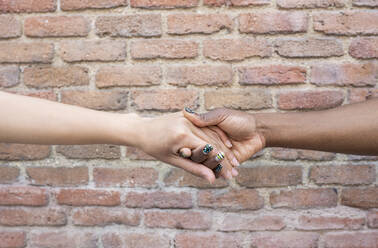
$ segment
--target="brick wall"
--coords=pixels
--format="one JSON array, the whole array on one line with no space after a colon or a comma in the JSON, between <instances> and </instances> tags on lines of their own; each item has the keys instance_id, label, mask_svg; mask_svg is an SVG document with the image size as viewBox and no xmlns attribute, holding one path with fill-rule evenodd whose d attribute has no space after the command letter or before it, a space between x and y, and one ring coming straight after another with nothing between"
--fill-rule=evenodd
<instances>
[{"instance_id":1,"label":"brick wall","mask_svg":"<svg viewBox=\"0 0 378 248\"><path fill-rule=\"evenodd\" d=\"M176 111L187 105L201 111L221 106L253 112L270 111L301 111L334 107L344 104L363 101L372 96L378 96L378 0L59 0L0 0L0 86L2 90L108 111L131 112L152 115ZM378 158L299 150L267 149L242 166L239 177L230 182L219 180L213 186L182 171L156 161L136 149L109 145L69 146L45 146L0 144L0 247L144 247L207 247L244 247L337 248L341 247L378 248L378 198L377 175Z\"/></svg>"}]
</instances>

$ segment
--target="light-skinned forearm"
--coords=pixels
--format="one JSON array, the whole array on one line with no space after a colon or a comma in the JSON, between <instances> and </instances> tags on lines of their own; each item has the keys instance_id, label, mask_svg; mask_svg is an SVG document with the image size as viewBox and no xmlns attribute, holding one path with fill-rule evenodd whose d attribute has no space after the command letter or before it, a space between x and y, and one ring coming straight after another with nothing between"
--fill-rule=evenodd
<instances>
[{"instance_id":1,"label":"light-skinned forearm","mask_svg":"<svg viewBox=\"0 0 378 248\"><path fill-rule=\"evenodd\" d=\"M330 110L295 113L285 113L259 114L255 115L257 131L263 134L267 147L281 147L307 149L335 152L365 155L378 155L378 99L374 99L363 103L347 105Z\"/></svg>"},{"instance_id":2,"label":"light-skinned forearm","mask_svg":"<svg viewBox=\"0 0 378 248\"><path fill-rule=\"evenodd\" d=\"M11 143L52 144L114 144L135 146L139 138L137 130L141 120L136 114L120 114L97 111L79 107L45 100L41 99L0 92L0 142Z\"/></svg>"}]
</instances>

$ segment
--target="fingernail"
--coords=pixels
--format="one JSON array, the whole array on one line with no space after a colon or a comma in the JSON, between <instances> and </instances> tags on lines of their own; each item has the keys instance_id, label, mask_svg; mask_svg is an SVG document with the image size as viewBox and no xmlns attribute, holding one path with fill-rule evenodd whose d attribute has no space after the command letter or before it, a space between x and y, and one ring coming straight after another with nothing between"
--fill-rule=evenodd
<instances>
[{"instance_id":1,"label":"fingernail","mask_svg":"<svg viewBox=\"0 0 378 248\"><path fill-rule=\"evenodd\" d=\"M234 177L238 176L239 173L238 172L235 168L232 168L232 174Z\"/></svg>"},{"instance_id":2,"label":"fingernail","mask_svg":"<svg viewBox=\"0 0 378 248\"><path fill-rule=\"evenodd\" d=\"M203 153L206 155L212 151L213 149L212 145L208 144L207 143L203 150Z\"/></svg>"},{"instance_id":3,"label":"fingernail","mask_svg":"<svg viewBox=\"0 0 378 248\"><path fill-rule=\"evenodd\" d=\"M222 169L223 166L220 164L219 164L213 169L214 173L219 173Z\"/></svg>"},{"instance_id":4,"label":"fingernail","mask_svg":"<svg viewBox=\"0 0 378 248\"><path fill-rule=\"evenodd\" d=\"M225 153L221 152L217 154L215 158L216 161L219 162L224 159L224 154Z\"/></svg>"},{"instance_id":5,"label":"fingernail","mask_svg":"<svg viewBox=\"0 0 378 248\"><path fill-rule=\"evenodd\" d=\"M231 162L233 166L237 167L241 165L240 164L237 160L236 158L233 158Z\"/></svg>"},{"instance_id":6,"label":"fingernail","mask_svg":"<svg viewBox=\"0 0 378 248\"><path fill-rule=\"evenodd\" d=\"M226 140L225 144L228 148L232 148L232 143L228 140Z\"/></svg>"},{"instance_id":7,"label":"fingernail","mask_svg":"<svg viewBox=\"0 0 378 248\"><path fill-rule=\"evenodd\" d=\"M191 109L189 107L185 107L185 111L191 114L195 114L195 112Z\"/></svg>"}]
</instances>

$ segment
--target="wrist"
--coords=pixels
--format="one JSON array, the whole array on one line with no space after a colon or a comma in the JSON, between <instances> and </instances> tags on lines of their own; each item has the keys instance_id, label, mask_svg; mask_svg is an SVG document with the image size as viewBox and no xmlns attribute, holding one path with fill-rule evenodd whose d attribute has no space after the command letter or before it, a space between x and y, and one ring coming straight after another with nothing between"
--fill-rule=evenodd
<instances>
[{"instance_id":1,"label":"wrist","mask_svg":"<svg viewBox=\"0 0 378 248\"><path fill-rule=\"evenodd\" d=\"M131 113L129 114L122 114L117 116L116 126L114 129L113 137L116 142L116 144L121 145L127 146L140 147L143 140L144 140L145 132L146 118L141 117L135 113Z\"/></svg>"},{"instance_id":2,"label":"wrist","mask_svg":"<svg viewBox=\"0 0 378 248\"><path fill-rule=\"evenodd\" d=\"M275 131L274 122L275 114L268 113L265 113L261 114L256 114L254 115L255 119L256 132L260 135L261 140L262 140L265 147L269 147L274 146L274 129Z\"/></svg>"}]
</instances>

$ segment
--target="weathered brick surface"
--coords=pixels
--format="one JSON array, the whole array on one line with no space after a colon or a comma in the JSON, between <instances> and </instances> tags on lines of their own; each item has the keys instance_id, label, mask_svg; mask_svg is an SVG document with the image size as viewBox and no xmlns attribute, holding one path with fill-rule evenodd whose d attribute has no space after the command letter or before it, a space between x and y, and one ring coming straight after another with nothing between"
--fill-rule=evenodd
<instances>
[{"instance_id":1,"label":"weathered brick surface","mask_svg":"<svg viewBox=\"0 0 378 248\"><path fill-rule=\"evenodd\" d=\"M197 33L204 34L209 34L217 32L224 29L231 30L233 26L233 22L229 16L220 14L211 14L207 15L201 14L193 14L187 15L189 14L184 15L180 14L175 14L167 16L167 28L168 28L167 32L170 34L193 34Z\"/></svg>"},{"instance_id":2,"label":"weathered brick surface","mask_svg":"<svg viewBox=\"0 0 378 248\"><path fill-rule=\"evenodd\" d=\"M82 36L87 36L90 30L89 22L84 17L80 16L62 16L56 17L50 16L52 17L31 17L26 19L24 25L24 29L25 35L32 37L59 37Z\"/></svg>"},{"instance_id":3,"label":"weathered brick surface","mask_svg":"<svg viewBox=\"0 0 378 248\"><path fill-rule=\"evenodd\" d=\"M366 188L355 188L343 189L341 193L341 204L343 205L360 208L376 208L378 205L378 198L376 197L378 193L378 187L368 187Z\"/></svg>"},{"instance_id":4,"label":"weathered brick surface","mask_svg":"<svg viewBox=\"0 0 378 248\"><path fill-rule=\"evenodd\" d=\"M347 185L370 184L376 181L375 171L375 166L371 165L347 165L345 166L332 165L328 166L315 166L311 167L310 174L309 178L317 184L340 184Z\"/></svg>"},{"instance_id":5,"label":"weathered brick surface","mask_svg":"<svg viewBox=\"0 0 378 248\"><path fill-rule=\"evenodd\" d=\"M88 183L89 178L88 171L88 167L76 167L72 168L64 167L55 168L37 167L30 167L25 169L28 177L32 185L37 185L60 186L71 186L84 185Z\"/></svg>"},{"instance_id":6,"label":"weathered brick surface","mask_svg":"<svg viewBox=\"0 0 378 248\"><path fill-rule=\"evenodd\" d=\"M252 67L237 67L238 72L239 82L242 85L278 85L302 83L305 83L306 79L306 69L302 67L298 67L281 65L270 65L272 66Z\"/></svg>"},{"instance_id":7,"label":"weathered brick surface","mask_svg":"<svg viewBox=\"0 0 378 248\"><path fill-rule=\"evenodd\" d=\"M125 37L150 37L159 36L162 34L161 21L161 15L152 14L150 15L136 15L114 16L102 16L97 18L95 23L96 27L96 33L100 36Z\"/></svg>"},{"instance_id":8,"label":"weathered brick surface","mask_svg":"<svg viewBox=\"0 0 378 248\"><path fill-rule=\"evenodd\" d=\"M284 190L277 192L271 193L270 198L270 202L273 208L282 208L301 209L321 207L335 207L337 204L337 193L336 189L328 188L326 189L302 189Z\"/></svg>"},{"instance_id":9,"label":"weathered brick surface","mask_svg":"<svg viewBox=\"0 0 378 248\"><path fill-rule=\"evenodd\" d=\"M58 67L52 67L40 66L38 67L28 67L24 69L23 79L24 83L29 87L37 88L60 87L73 86L88 85L89 81L88 68L80 66Z\"/></svg>"},{"instance_id":10,"label":"weathered brick surface","mask_svg":"<svg viewBox=\"0 0 378 248\"><path fill-rule=\"evenodd\" d=\"M119 87L142 86L151 86L160 84L162 80L162 72L160 67L156 66L105 66L100 68L97 72L96 77L96 84L98 88Z\"/></svg>"},{"instance_id":11,"label":"weathered brick surface","mask_svg":"<svg viewBox=\"0 0 378 248\"><path fill-rule=\"evenodd\" d=\"M238 19L240 32L244 33L265 34L290 33L298 33L307 31L308 23L308 17L306 13L300 12L262 12L260 13L241 14Z\"/></svg>"},{"instance_id":12,"label":"weathered brick surface","mask_svg":"<svg viewBox=\"0 0 378 248\"><path fill-rule=\"evenodd\" d=\"M272 54L272 50L271 46L268 41L260 39L254 39L247 38L243 39L229 39L205 40L203 43L203 50L204 56L213 60L230 61L241 61L241 60L253 57L270 57Z\"/></svg>"},{"instance_id":13,"label":"weathered brick surface","mask_svg":"<svg viewBox=\"0 0 378 248\"><path fill-rule=\"evenodd\" d=\"M71 10L92 9L103 9L124 6L128 5L126 0L61 0L61 9L64 10Z\"/></svg>"},{"instance_id":14,"label":"weathered brick surface","mask_svg":"<svg viewBox=\"0 0 378 248\"><path fill-rule=\"evenodd\" d=\"M245 110L256 109L264 109L272 107L272 97L269 91L264 89L255 89L251 90L228 90L220 91L222 90L213 91L209 91L205 93L205 105L206 109L211 109L220 107L224 107L228 108Z\"/></svg>"},{"instance_id":15,"label":"weathered brick surface","mask_svg":"<svg viewBox=\"0 0 378 248\"><path fill-rule=\"evenodd\" d=\"M62 226L67 223L67 219L66 215L63 211L56 209L26 209L28 210L20 209L9 208L5 209L0 209L0 224L6 226Z\"/></svg>"},{"instance_id":16,"label":"weathered brick surface","mask_svg":"<svg viewBox=\"0 0 378 248\"><path fill-rule=\"evenodd\" d=\"M378 58L378 38L376 37L371 37L367 38L357 38L352 41L351 44L349 48L349 54L353 57L359 59L369 59Z\"/></svg>"},{"instance_id":17,"label":"weathered brick surface","mask_svg":"<svg viewBox=\"0 0 378 248\"><path fill-rule=\"evenodd\" d=\"M21 26L21 22L13 16L9 16L8 15L4 16L0 16L0 26L2 27L0 30L0 39L3 38L13 38L21 36L22 30Z\"/></svg>"},{"instance_id":18,"label":"weathered brick surface","mask_svg":"<svg viewBox=\"0 0 378 248\"><path fill-rule=\"evenodd\" d=\"M137 207L142 208L163 208L161 209L170 208L174 208L183 209L192 208L193 206L192 196L188 193L184 192L179 193L171 192L157 191L152 192L142 193L135 192L131 192L126 195L126 201L125 206L135 208Z\"/></svg>"},{"instance_id":19,"label":"weathered brick surface","mask_svg":"<svg viewBox=\"0 0 378 248\"><path fill-rule=\"evenodd\" d=\"M40 42L25 43L17 42L9 42L5 43L0 43L0 62L15 63L51 63L53 59L54 53L54 46L52 43Z\"/></svg>"},{"instance_id":20,"label":"weathered brick surface","mask_svg":"<svg viewBox=\"0 0 378 248\"><path fill-rule=\"evenodd\" d=\"M135 112L144 117L162 116L189 107L200 114L221 106L250 113L301 112L324 110L352 103L359 103L378 97L378 0L34 0L0 0L0 90L103 111L125 114ZM47 248L75 247L134 248L348 248L377 248L377 156L366 156L279 147L264 149L237 168L239 175L230 181L219 178L212 184L183 170L158 161L138 147L123 147L118 144L56 145L0 144L0 247Z\"/></svg>"},{"instance_id":21,"label":"weathered brick surface","mask_svg":"<svg viewBox=\"0 0 378 248\"><path fill-rule=\"evenodd\" d=\"M215 208L223 208L233 210L238 210L242 209L251 210L256 210L261 208L265 205L263 199L256 190L250 189L241 189L239 190L230 190L222 192L217 192L213 190L203 190L198 193L198 205L202 207Z\"/></svg>"},{"instance_id":22,"label":"weathered brick surface","mask_svg":"<svg viewBox=\"0 0 378 248\"><path fill-rule=\"evenodd\" d=\"M43 12L52 12L56 10L56 0L42 0L38 1L30 0L2 0L0 3L0 13L22 13Z\"/></svg>"},{"instance_id":23,"label":"weathered brick surface","mask_svg":"<svg viewBox=\"0 0 378 248\"><path fill-rule=\"evenodd\" d=\"M258 166L260 167L244 168L240 168L239 171L240 176L236 180L240 185L250 187L269 187L284 186L297 185L302 183L302 168L299 166L284 166L286 167L278 166Z\"/></svg>"},{"instance_id":24,"label":"weathered brick surface","mask_svg":"<svg viewBox=\"0 0 378 248\"><path fill-rule=\"evenodd\" d=\"M150 188L156 186L156 182L158 178L158 173L155 169L151 168L123 168L119 169L113 168L94 168L93 173L93 179L97 186L114 186L137 187L145 187Z\"/></svg>"},{"instance_id":25,"label":"weathered brick surface","mask_svg":"<svg viewBox=\"0 0 378 248\"><path fill-rule=\"evenodd\" d=\"M4 87L4 88L16 86L18 83L19 85L20 72L19 68L16 66L3 66L5 67L0 67L0 87Z\"/></svg>"},{"instance_id":26,"label":"weathered brick surface","mask_svg":"<svg viewBox=\"0 0 378 248\"><path fill-rule=\"evenodd\" d=\"M328 34L341 35L355 35L359 34L366 35L374 35L378 34L378 25L376 24L378 21L378 12L343 12L341 13L321 13L314 15L314 30Z\"/></svg>"}]
</instances>

